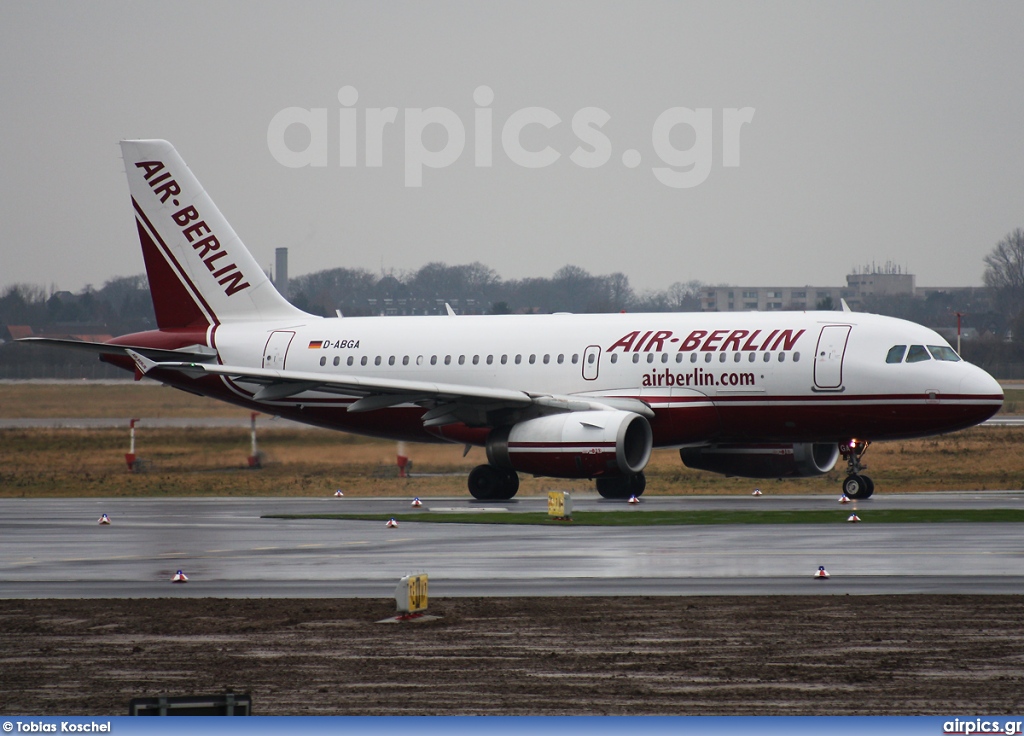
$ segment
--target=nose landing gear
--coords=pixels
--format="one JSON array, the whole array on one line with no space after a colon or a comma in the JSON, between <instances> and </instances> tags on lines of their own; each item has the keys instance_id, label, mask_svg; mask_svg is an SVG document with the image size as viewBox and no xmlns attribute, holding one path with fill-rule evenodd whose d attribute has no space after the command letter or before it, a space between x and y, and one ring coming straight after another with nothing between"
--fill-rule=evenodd
<instances>
[{"instance_id":1,"label":"nose landing gear","mask_svg":"<svg viewBox=\"0 0 1024 736\"><path fill-rule=\"evenodd\" d=\"M869 445L870 441L851 439L850 441L838 443L840 454L847 463L847 476L842 485L843 492L849 499L860 500L867 499L873 494L874 484L870 477L861 472L868 467L860 462Z\"/></svg>"}]
</instances>

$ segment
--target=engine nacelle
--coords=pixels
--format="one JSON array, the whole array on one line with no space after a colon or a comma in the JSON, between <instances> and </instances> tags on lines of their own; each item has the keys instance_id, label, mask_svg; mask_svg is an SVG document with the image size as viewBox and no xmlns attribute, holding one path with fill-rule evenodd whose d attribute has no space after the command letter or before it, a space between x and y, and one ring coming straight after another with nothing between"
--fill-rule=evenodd
<instances>
[{"instance_id":1,"label":"engine nacelle","mask_svg":"<svg viewBox=\"0 0 1024 736\"><path fill-rule=\"evenodd\" d=\"M643 470L650 458L653 441L650 425L644 417L631 412L612 410L597 410L562 413L524 421L510 427L493 430L486 443L487 460L493 465L542 476L569 478L588 478L634 474Z\"/></svg>"},{"instance_id":2,"label":"engine nacelle","mask_svg":"<svg viewBox=\"0 0 1024 736\"><path fill-rule=\"evenodd\" d=\"M724 475L754 478L807 477L825 474L832 470L840 456L837 443L798 443L794 444L722 444L703 447L680 449L680 457L687 467L719 473Z\"/></svg>"}]
</instances>

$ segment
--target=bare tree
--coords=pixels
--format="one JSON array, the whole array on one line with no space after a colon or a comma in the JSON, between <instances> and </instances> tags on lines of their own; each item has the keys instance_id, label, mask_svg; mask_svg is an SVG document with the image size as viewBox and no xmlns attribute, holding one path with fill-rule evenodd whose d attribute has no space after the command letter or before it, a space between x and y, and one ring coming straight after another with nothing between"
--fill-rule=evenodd
<instances>
[{"instance_id":1,"label":"bare tree","mask_svg":"<svg viewBox=\"0 0 1024 736\"><path fill-rule=\"evenodd\" d=\"M984 259L986 266L984 277L986 285L995 292L995 298L1000 307L1011 320L1021 312L1024 307L1024 230L1018 227L1001 240Z\"/></svg>"}]
</instances>

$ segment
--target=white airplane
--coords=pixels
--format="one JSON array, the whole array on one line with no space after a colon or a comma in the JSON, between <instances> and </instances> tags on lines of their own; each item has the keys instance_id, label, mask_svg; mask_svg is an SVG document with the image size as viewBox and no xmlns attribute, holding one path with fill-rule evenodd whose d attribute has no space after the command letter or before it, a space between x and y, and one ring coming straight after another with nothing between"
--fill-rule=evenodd
<instances>
[{"instance_id":1,"label":"white airplane","mask_svg":"<svg viewBox=\"0 0 1024 736\"><path fill-rule=\"evenodd\" d=\"M962 360L935 331L899 319L852 312L683 313L569 315L431 316L376 318L321 318L294 308L275 288L174 148L164 140L122 141L121 145L159 329L122 336L105 343L34 339L98 352L102 360L184 390L316 426L405 441L448 442L485 447L488 462L469 473L469 492L477 499L509 499L518 491L519 472L542 476L594 479L602 497L621 498L644 492L644 472L653 448L677 448L685 465L728 475L758 478L817 476L831 471L841 455L848 465L842 491L851 498L869 498L875 485L863 472L862 455L870 442L937 435L978 424L997 412L1004 398L999 384L983 370Z\"/></svg>"}]
</instances>

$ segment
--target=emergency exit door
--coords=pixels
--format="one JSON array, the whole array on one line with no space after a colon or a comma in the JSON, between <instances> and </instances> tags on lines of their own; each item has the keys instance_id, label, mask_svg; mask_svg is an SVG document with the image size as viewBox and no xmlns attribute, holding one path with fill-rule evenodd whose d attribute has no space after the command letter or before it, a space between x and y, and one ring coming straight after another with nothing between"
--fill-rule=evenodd
<instances>
[{"instance_id":1,"label":"emergency exit door","mask_svg":"<svg viewBox=\"0 0 1024 736\"><path fill-rule=\"evenodd\" d=\"M596 345L591 345L586 348L583 354L582 376L585 380L592 381L598 379L601 353L601 347Z\"/></svg>"}]
</instances>

